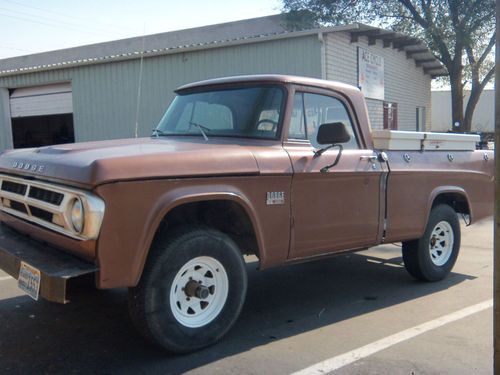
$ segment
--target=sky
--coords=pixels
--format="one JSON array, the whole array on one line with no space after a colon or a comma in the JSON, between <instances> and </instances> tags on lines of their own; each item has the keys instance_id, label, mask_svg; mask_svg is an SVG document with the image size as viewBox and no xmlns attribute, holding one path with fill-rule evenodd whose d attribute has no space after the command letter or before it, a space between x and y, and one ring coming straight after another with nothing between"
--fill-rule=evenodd
<instances>
[{"instance_id":1,"label":"sky","mask_svg":"<svg viewBox=\"0 0 500 375\"><path fill-rule=\"evenodd\" d=\"M280 13L282 1L276 0L152 0L37 0L0 0L0 59L113 40L202 26Z\"/></svg>"}]
</instances>

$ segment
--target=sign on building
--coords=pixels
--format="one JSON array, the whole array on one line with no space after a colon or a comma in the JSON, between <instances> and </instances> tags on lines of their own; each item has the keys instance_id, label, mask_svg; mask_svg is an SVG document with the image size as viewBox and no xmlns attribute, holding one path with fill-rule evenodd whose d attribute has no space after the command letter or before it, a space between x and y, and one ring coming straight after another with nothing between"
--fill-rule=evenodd
<instances>
[{"instance_id":1,"label":"sign on building","mask_svg":"<svg viewBox=\"0 0 500 375\"><path fill-rule=\"evenodd\" d=\"M365 49L358 47L358 85L366 98L384 100L384 61L383 57L374 54Z\"/></svg>"}]
</instances>

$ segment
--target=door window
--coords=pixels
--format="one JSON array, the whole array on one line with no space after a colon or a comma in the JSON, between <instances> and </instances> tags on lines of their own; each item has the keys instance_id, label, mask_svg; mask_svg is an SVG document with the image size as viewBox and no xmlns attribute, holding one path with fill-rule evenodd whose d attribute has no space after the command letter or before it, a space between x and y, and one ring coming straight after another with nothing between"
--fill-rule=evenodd
<instances>
[{"instance_id":1,"label":"door window","mask_svg":"<svg viewBox=\"0 0 500 375\"><path fill-rule=\"evenodd\" d=\"M301 93L295 93L293 106L290 123L289 136L290 139L306 139L305 121L304 117L303 94Z\"/></svg>"},{"instance_id":2,"label":"door window","mask_svg":"<svg viewBox=\"0 0 500 375\"><path fill-rule=\"evenodd\" d=\"M351 120L346 108L342 102L336 98L324 95L308 93L296 93L294 99L294 104L290 124L289 139L308 139L315 149L321 147L316 140L318 130L320 125L326 123L339 122L343 123L351 138L349 142L343 144L344 149L359 149L358 144Z\"/></svg>"}]
</instances>

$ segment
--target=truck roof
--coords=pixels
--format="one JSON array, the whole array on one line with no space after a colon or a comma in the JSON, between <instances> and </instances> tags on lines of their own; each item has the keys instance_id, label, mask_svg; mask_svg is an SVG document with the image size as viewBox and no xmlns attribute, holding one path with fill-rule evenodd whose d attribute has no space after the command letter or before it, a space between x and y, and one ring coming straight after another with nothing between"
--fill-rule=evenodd
<instances>
[{"instance_id":1,"label":"truck roof","mask_svg":"<svg viewBox=\"0 0 500 375\"><path fill-rule=\"evenodd\" d=\"M344 92L348 94L360 94L360 90L355 86L339 82L300 76L276 74L259 74L257 75L244 75L210 79L187 84L180 87L175 91L177 93L207 86L226 85L236 83L272 83L285 84L289 83L308 86L312 86Z\"/></svg>"}]
</instances>

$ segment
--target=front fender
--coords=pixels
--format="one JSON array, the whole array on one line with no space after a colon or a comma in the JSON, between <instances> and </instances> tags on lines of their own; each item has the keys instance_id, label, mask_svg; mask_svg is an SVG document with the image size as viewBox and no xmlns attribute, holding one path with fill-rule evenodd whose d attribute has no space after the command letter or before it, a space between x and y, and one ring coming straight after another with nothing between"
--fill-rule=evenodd
<instances>
[{"instance_id":1,"label":"front fender","mask_svg":"<svg viewBox=\"0 0 500 375\"><path fill-rule=\"evenodd\" d=\"M239 204L248 216L253 227L259 249L260 264L263 268L282 263L288 254L290 233L290 204L266 206L266 191L285 191L285 196L289 197L290 187L290 176L247 176L241 177L174 179L118 182L99 186L93 191L106 202L106 210L97 245L97 260L100 270L97 280L98 287L103 288L126 287L135 286L139 280L151 245L158 227L165 216L173 209L183 204L205 200L229 200Z\"/></svg>"},{"instance_id":2,"label":"front fender","mask_svg":"<svg viewBox=\"0 0 500 375\"><path fill-rule=\"evenodd\" d=\"M264 257L265 255L261 226L256 213L250 202L243 192L234 186L226 185L202 185L194 187L180 187L167 192L161 195L155 204L145 224L145 230L140 242L141 246L138 250L133 263L140 266L134 273L133 284L137 284L145 264L149 250L162 220L175 208L188 203L216 200L227 200L235 202L242 207L250 219L257 241L259 251Z\"/></svg>"}]
</instances>

